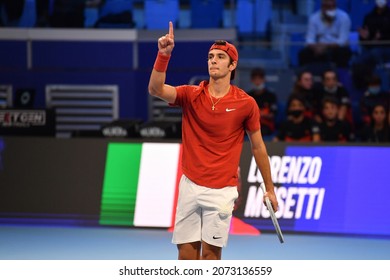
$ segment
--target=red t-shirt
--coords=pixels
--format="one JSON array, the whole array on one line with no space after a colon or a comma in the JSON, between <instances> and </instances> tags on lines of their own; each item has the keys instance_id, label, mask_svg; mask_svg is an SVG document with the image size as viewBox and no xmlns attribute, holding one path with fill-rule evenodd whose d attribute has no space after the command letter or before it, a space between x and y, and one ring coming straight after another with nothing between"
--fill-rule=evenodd
<instances>
[{"instance_id":1,"label":"red t-shirt","mask_svg":"<svg viewBox=\"0 0 390 280\"><path fill-rule=\"evenodd\" d=\"M212 110L212 104L208 90L208 82L204 81L199 86L189 85L185 85L176 87L177 95L174 105L182 107L183 114L182 119L182 140L183 146L182 169L184 174L191 180L199 185L214 188L222 188L228 186L237 186L238 182L237 173L244 137L245 130L252 131L256 131L260 129L260 113L257 104L253 98L237 87L232 85L229 92L215 105L215 110ZM218 100L214 99L214 105Z\"/></svg>"}]
</instances>

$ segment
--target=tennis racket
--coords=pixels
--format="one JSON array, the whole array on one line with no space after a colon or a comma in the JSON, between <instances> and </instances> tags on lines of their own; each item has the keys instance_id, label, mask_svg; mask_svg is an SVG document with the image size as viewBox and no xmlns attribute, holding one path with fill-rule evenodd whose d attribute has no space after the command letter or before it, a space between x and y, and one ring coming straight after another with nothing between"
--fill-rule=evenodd
<instances>
[{"instance_id":1,"label":"tennis racket","mask_svg":"<svg viewBox=\"0 0 390 280\"><path fill-rule=\"evenodd\" d=\"M270 216L280 242L280 243L284 243L284 238L281 230L277 219L270 200L268 197L265 197L266 206L267 206L269 213L270 211ZM266 184L262 183L260 185L262 189L263 193L265 193L266 192L265 185Z\"/></svg>"}]
</instances>

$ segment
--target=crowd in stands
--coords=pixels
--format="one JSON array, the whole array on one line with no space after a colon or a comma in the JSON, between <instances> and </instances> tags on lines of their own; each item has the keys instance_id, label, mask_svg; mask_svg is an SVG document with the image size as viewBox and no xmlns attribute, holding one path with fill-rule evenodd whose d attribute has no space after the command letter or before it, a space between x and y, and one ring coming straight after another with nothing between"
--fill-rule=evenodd
<instances>
[{"instance_id":1,"label":"crowd in stands","mask_svg":"<svg viewBox=\"0 0 390 280\"><path fill-rule=\"evenodd\" d=\"M288 98L286 112L282 112L285 116L281 123L275 123L275 116L278 111L276 94L270 90L264 84L260 86L255 82L265 75L263 69L253 69L251 78L255 88L248 93L254 96L265 119L261 121L263 128L263 135L272 137L272 141L303 142L390 142L390 92L383 90L383 84L381 79L375 72L375 68L382 63L390 62L390 9L386 0L376 0L374 9L366 15L359 31L359 38L362 45L362 53L351 59L352 54L349 44L349 36L351 28L351 21L347 13L337 8L337 0L321 0L321 9L310 15L306 38L306 44L299 54L299 62L301 71L297 73L295 83ZM352 100L347 88L338 80L337 69L348 69L351 64L355 88L361 89L362 95L356 100ZM313 76L318 74L320 68L319 82L314 82ZM356 101L359 106L352 107L352 101ZM359 111L354 114L353 110Z\"/></svg>"},{"instance_id":2,"label":"crowd in stands","mask_svg":"<svg viewBox=\"0 0 390 280\"><path fill-rule=\"evenodd\" d=\"M298 142L390 142L390 115L389 111L390 97L390 92L381 90L381 81L380 77L373 75L366 90L360 100L358 108L352 108L350 95L347 90L338 80L336 70L325 70L320 82L313 82L313 76L310 71L304 70L298 74L295 83L287 100L286 112L278 112L277 96L272 90L268 89L264 81L265 71L261 68L254 68L251 73L253 88L247 92L256 99L261 112L261 119L262 133L266 139L271 139L275 141ZM283 114L284 118L279 124L276 120L276 114ZM353 109L357 109L360 117L357 119L353 117Z\"/></svg>"},{"instance_id":3,"label":"crowd in stands","mask_svg":"<svg viewBox=\"0 0 390 280\"><path fill-rule=\"evenodd\" d=\"M331 141L336 142L366 141L381 142L390 141L388 128L390 123L390 117L388 107L390 99L390 94L379 90L381 82L379 76L373 76L369 86L360 101L360 119L354 120L352 112L351 99L347 90L338 80L336 70L324 70L320 82L314 83L312 72L304 70L298 74L288 99L286 112L278 112L278 102L276 93L267 87L265 79L265 70L261 68L254 68L251 73L252 88L248 92L256 101L261 111L261 126L262 134L266 137L271 137L274 141L311 142ZM389 116L382 120L380 125L376 122L373 114L379 110L379 105L384 116ZM276 118L278 113L283 114L285 117L281 123L277 123Z\"/></svg>"},{"instance_id":4,"label":"crowd in stands","mask_svg":"<svg viewBox=\"0 0 390 280\"><path fill-rule=\"evenodd\" d=\"M257 66L251 73L252 88L247 93L254 97L261 111L261 125L263 135L275 141L309 141L320 142L324 141L343 142L357 141L380 142L390 142L390 91L383 89L383 81L376 71L379 66L390 63L390 2L386 0L370 0L376 4L365 16L363 21L357 31L361 50L357 53L352 52L350 44L351 22L350 14L337 7L337 0L321 0L320 8L309 16L305 44L298 54L299 68L294 85L287 100L286 112L281 112L278 107L278 94L266 86L266 69ZM35 0L37 15L36 26L67 27L84 27L84 8L93 7L101 11L108 0ZM11 26L20 16L26 0L0 0L3 19L0 24ZM131 10L117 14L101 14L96 25L106 22L122 22L134 26ZM354 87L362 94L353 100L349 90L338 77L338 69L350 71ZM276 122L278 113L285 116L280 123ZM319 77L318 81L314 82L314 76Z\"/></svg>"}]
</instances>

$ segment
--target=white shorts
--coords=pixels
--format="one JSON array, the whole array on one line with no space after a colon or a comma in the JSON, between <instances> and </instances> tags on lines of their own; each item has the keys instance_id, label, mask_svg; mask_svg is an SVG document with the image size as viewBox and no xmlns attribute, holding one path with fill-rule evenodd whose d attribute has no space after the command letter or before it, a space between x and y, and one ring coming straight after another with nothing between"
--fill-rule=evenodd
<instances>
[{"instance_id":1,"label":"white shorts","mask_svg":"<svg viewBox=\"0 0 390 280\"><path fill-rule=\"evenodd\" d=\"M179 194L176 213L175 224L173 234L172 243L177 244L189 243L199 241L203 241L211 245L219 247L225 247L227 243L234 202L238 197L238 192L236 186L229 186L219 189L215 189L197 185L184 175L183 175L180 182L179 189Z\"/></svg>"}]
</instances>

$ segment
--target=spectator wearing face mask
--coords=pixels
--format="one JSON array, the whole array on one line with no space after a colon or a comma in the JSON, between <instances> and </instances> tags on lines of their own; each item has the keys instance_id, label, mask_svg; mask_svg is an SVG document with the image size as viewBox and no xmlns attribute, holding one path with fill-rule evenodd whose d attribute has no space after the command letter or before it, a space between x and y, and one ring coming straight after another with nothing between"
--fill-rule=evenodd
<instances>
[{"instance_id":1,"label":"spectator wearing face mask","mask_svg":"<svg viewBox=\"0 0 390 280\"><path fill-rule=\"evenodd\" d=\"M266 86L265 77L265 73L264 69L260 68L254 68L251 72L251 80L252 88L247 93L254 98L257 104L260 109L261 119L260 119L262 135L266 135L265 136L273 134L275 130L275 119L277 112L277 98L275 93Z\"/></svg>"},{"instance_id":2,"label":"spectator wearing face mask","mask_svg":"<svg viewBox=\"0 0 390 280\"><path fill-rule=\"evenodd\" d=\"M299 52L299 62L301 66L311 64L314 62L328 62L335 63L337 67L348 68L351 52L349 45L349 36L351 29L351 21L349 15L342 10L337 8L336 4L336 0L322 0L321 5L321 9L310 16L308 26L306 37L306 46Z\"/></svg>"},{"instance_id":3,"label":"spectator wearing face mask","mask_svg":"<svg viewBox=\"0 0 390 280\"><path fill-rule=\"evenodd\" d=\"M368 125L372 122L371 116L371 112L373 112L373 108L378 104L385 106L387 112L389 112L390 100L390 93L383 90L381 86L382 82L380 76L374 75L370 78L367 89L364 94L361 100L360 105L360 112L362 120L362 125Z\"/></svg>"},{"instance_id":4,"label":"spectator wearing face mask","mask_svg":"<svg viewBox=\"0 0 390 280\"><path fill-rule=\"evenodd\" d=\"M364 18L362 27L358 29L360 42L362 46L362 52L360 56L358 56L352 64L352 75L354 83L357 88L364 88L367 84L367 77L370 77L373 73L377 65L386 62L390 62L390 9L388 5L388 0L375 0L376 4L373 10L368 13Z\"/></svg>"},{"instance_id":5,"label":"spectator wearing face mask","mask_svg":"<svg viewBox=\"0 0 390 280\"><path fill-rule=\"evenodd\" d=\"M303 100L305 108L305 116L311 118L314 116L315 110L315 99L314 84L313 75L310 71L306 70L301 70L303 71L299 72L294 83L292 91L290 95L291 96L297 96L301 98Z\"/></svg>"},{"instance_id":6,"label":"spectator wearing face mask","mask_svg":"<svg viewBox=\"0 0 390 280\"><path fill-rule=\"evenodd\" d=\"M311 142L313 133L313 122L311 118L307 117L304 113L306 109L304 100L299 96L295 95L291 95L288 101L287 108L287 117L285 121L281 124L277 134L272 141L276 142L278 141L293 142Z\"/></svg>"},{"instance_id":7,"label":"spectator wearing face mask","mask_svg":"<svg viewBox=\"0 0 390 280\"><path fill-rule=\"evenodd\" d=\"M351 129L348 123L338 118L340 106L338 100L333 96L325 96L322 101L322 122L314 125L313 132L313 142L346 142L352 140Z\"/></svg>"},{"instance_id":8,"label":"spectator wearing face mask","mask_svg":"<svg viewBox=\"0 0 390 280\"><path fill-rule=\"evenodd\" d=\"M353 122L350 95L346 88L340 83L338 79L337 74L334 70L325 70L322 75L322 81L315 86L316 108L316 114L317 116L316 121L321 122L321 118L323 109L322 99L329 97L336 99L339 105L337 118L342 121L347 120L352 126Z\"/></svg>"}]
</instances>

